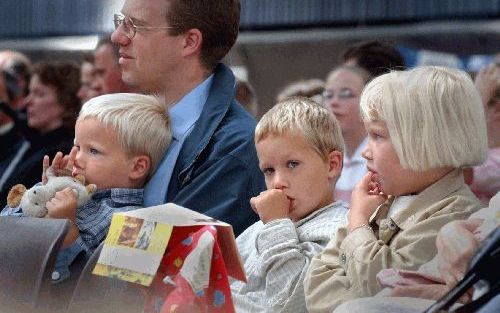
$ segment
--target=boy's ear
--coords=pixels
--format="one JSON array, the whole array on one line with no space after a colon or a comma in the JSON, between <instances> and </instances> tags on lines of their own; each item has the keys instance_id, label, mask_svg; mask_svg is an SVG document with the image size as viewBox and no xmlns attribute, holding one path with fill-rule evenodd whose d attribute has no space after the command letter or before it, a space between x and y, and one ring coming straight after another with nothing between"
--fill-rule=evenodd
<instances>
[{"instance_id":1,"label":"boy's ear","mask_svg":"<svg viewBox=\"0 0 500 313\"><path fill-rule=\"evenodd\" d=\"M339 151L334 150L329 153L328 157L329 169L329 177L333 179L335 179L339 177L343 166L343 154Z\"/></svg>"},{"instance_id":2,"label":"boy's ear","mask_svg":"<svg viewBox=\"0 0 500 313\"><path fill-rule=\"evenodd\" d=\"M151 162L149 156L145 155L138 155L140 156L135 156L132 161L134 163L132 163L129 175L130 179L134 180L138 180L146 177L148 174L151 167Z\"/></svg>"},{"instance_id":3,"label":"boy's ear","mask_svg":"<svg viewBox=\"0 0 500 313\"><path fill-rule=\"evenodd\" d=\"M196 53L200 53L203 40L203 38L202 34L199 29L194 28L189 30L184 34L184 42L182 54L185 56L188 56Z\"/></svg>"}]
</instances>

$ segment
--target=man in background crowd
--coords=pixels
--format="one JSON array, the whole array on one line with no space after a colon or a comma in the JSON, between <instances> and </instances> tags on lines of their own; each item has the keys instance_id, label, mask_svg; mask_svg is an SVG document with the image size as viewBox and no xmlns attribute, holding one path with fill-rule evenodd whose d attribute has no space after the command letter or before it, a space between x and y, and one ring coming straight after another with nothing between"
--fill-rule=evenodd
<instances>
[{"instance_id":1,"label":"man in background crowd","mask_svg":"<svg viewBox=\"0 0 500 313\"><path fill-rule=\"evenodd\" d=\"M95 84L94 88L99 90L101 94L119 93L126 92L131 92L131 89L123 82L121 70L118 61L119 57L118 46L111 42L110 37L105 37L100 39L94 51L94 62Z\"/></svg>"}]
</instances>

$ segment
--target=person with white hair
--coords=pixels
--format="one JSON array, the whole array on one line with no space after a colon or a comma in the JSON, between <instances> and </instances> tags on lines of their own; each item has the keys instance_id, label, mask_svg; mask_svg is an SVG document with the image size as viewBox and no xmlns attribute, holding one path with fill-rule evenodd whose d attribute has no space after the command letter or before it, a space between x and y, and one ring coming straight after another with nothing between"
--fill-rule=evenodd
<instances>
[{"instance_id":1,"label":"person with white hair","mask_svg":"<svg viewBox=\"0 0 500 313\"><path fill-rule=\"evenodd\" d=\"M372 80L363 91L360 102L361 114L368 136L368 142L362 154L367 160L368 172L353 190L347 227L340 228L324 250L312 260L304 284L308 312L331 312L342 303L355 298L373 296L381 290L375 276L383 269L392 268L404 270L413 270L436 256L436 236L441 227L454 220L465 219L483 206L464 182L463 168L484 162L487 146L486 126L483 107L480 97L470 77L462 71L439 67L420 67L408 71L387 73Z\"/></svg>"}]
</instances>

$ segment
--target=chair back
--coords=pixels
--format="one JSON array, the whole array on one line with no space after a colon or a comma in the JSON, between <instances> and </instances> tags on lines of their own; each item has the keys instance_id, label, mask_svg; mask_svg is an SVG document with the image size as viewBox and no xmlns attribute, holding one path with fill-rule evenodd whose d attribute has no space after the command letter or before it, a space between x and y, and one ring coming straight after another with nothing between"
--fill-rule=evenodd
<instances>
[{"instance_id":1,"label":"chair back","mask_svg":"<svg viewBox=\"0 0 500 313\"><path fill-rule=\"evenodd\" d=\"M39 304L41 287L44 281L49 281L55 264L56 257L69 227L69 221L64 219L57 219L22 217L1 216L0 221L0 306L3 312L31 312Z\"/></svg>"},{"instance_id":2,"label":"chair back","mask_svg":"<svg viewBox=\"0 0 500 313\"><path fill-rule=\"evenodd\" d=\"M95 312L118 313L139 313L143 312L144 304L144 297L141 292L139 285L130 283L113 278L104 277L92 274L93 270L97 262L104 243L102 243L94 252L82 271L69 306L68 312L75 313L91 313Z\"/></svg>"}]
</instances>

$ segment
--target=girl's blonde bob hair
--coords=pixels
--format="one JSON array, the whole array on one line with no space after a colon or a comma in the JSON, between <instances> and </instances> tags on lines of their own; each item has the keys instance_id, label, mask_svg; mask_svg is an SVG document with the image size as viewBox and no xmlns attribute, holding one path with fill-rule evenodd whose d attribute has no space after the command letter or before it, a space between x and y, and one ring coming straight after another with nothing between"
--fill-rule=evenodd
<instances>
[{"instance_id":1,"label":"girl's blonde bob hair","mask_svg":"<svg viewBox=\"0 0 500 313\"><path fill-rule=\"evenodd\" d=\"M172 139L170 124L166 108L158 97L154 96L131 93L116 93L114 94L108 94L96 97L89 100L82 106L77 121L90 118L94 118L104 126L113 129L120 144L129 156L141 155L144 154L150 157L151 164L150 175L155 171Z\"/></svg>"},{"instance_id":2,"label":"girl's blonde bob hair","mask_svg":"<svg viewBox=\"0 0 500 313\"><path fill-rule=\"evenodd\" d=\"M424 66L406 71L397 71L385 74L374 79L365 87L360 100L360 109L363 121L381 121L386 123L392 143L403 167L418 171L450 166L456 168L480 164L484 161L487 148L487 136L484 112L480 97L470 77L462 71L443 67Z\"/></svg>"},{"instance_id":3,"label":"girl's blonde bob hair","mask_svg":"<svg viewBox=\"0 0 500 313\"><path fill-rule=\"evenodd\" d=\"M270 135L278 136L291 132L299 132L319 155L323 160L327 160L331 152L335 150L344 153L344 142L339 124L335 117L323 106L308 98L304 97L291 97L279 102L266 113L260 120L256 127L255 136L256 144Z\"/></svg>"}]
</instances>

